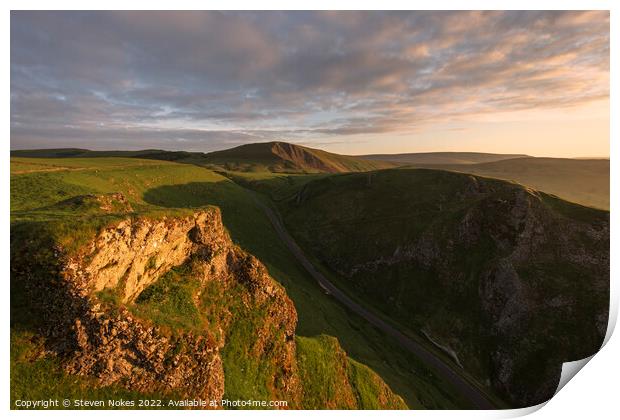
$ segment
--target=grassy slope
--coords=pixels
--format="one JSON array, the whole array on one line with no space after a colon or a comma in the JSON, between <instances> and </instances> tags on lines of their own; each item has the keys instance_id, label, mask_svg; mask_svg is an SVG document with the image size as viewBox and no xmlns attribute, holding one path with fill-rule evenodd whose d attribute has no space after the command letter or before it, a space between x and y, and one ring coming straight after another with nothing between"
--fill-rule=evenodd
<instances>
[{"instance_id":1,"label":"grassy slope","mask_svg":"<svg viewBox=\"0 0 620 420\"><path fill-rule=\"evenodd\" d=\"M296 195L303 186L309 182L315 180L330 176L330 174L297 174L283 173L261 172L252 173L246 172L235 172L221 171L220 173L243 187L259 192L267 196L275 202L279 202L291 198Z\"/></svg>"},{"instance_id":2,"label":"grassy slope","mask_svg":"<svg viewBox=\"0 0 620 420\"><path fill-rule=\"evenodd\" d=\"M269 383L270 378L277 377L278 366L271 365L269 360L259 361L249 356L246 350L248 343L254 343L259 339L256 335L263 321L260 310L248 311L242 295L244 291L243 286L223 292L215 283L209 283L207 293L202 293L198 308L192 298L199 284L191 278L192 272L190 263L174 269L143 291L134 304L129 307L137 316L153 320L155 324L176 334L181 330L199 333L206 326L213 325L208 331L218 331L215 327L231 317L230 334L226 337L227 343L222 354L225 368L226 388L225 398L232 400L260 399L271 400L270 388L261 385ZM305 409L320 409L325 408L350 409L354 408L377 409L384 407L407 408L398 397L386 398L385 385L379 376L366 366L346 356L335 337L321 335L313 338L297 336L297 355L303 392L301 407Z\"/></svg>"},{"instance_id":3,"label":"grassy slope","mask_svg":"<svg viewBox=\"0 0 620 420\"><path fill-rule=\"evenodd\" d=\"M389 257L384 251L391 250L398 244L411 242L431 227L447 226L462 216L467 203L462 208L453 206L450 199L469 178L447 172L403 169L365 174L347 174L334 176L309 183L302 189L303 203L298 206L295 199L281 204L280 208L291 231L305 248L313 253L318 267L331 279L368 307L374 307L413 334L425 325L414 316L417 311L430 313L453 312L452 321L470 319L475 326L479 315L474 305L470 308L447 300L443 294L434 295L435 285L433 276L412 267L398 266L382 271L380 281L375 273L368 279L358 279L355 285L334 271L326 268L333 261L363 262L376 260L380 256ZM607 213L568 203L547 195L544 202L557 216L587 221L605 220ZM474 273L480 269L488 251L481 242L480 247L458 258L463 273ZM573 280L576 267L565 267L565 272L556 267L543 267L548 278L560 276ZM504 182L488 180L501 188ZM403 282L402 279L416 279L410 282ZM444 322L448 331L450 322ZM415 311L410 307L415 301Z\"/></svg>"},{"instance_id":4,"label":"grassy slope","mask_svg":"<svg viewBox=\"0 0 620 420\"><path fill-rule=\"evenodd\" d=\"M50 157L71 156L84 158L106 156L140 157L195 164L229 172L245 172L256 173L255 179L262 173L264 180L271 177L272 172L286 173L290 181L294 173L339 172L355 172L387 168L394 164L403 164L434 169L442 169L514 181L538 190L546 192L576 203L603 209L609 209L609 159L577 159L535 158L522 155L452 152L442 152L360 156L356 157L333 154L320 150L282 143L257 143L207 154L200 153L160 151L156 150L130 151L91 151L80 149L52 149L13 151L11 156ZM63 161L28 162L12 159L12 171L16 173L63 170ZM300 157L304 151L326 166L322 169L303 161Z\"/></svg>"},{"instance_id":5,"label":"grassy slope","mask_svg":"<svg viewBox=\"0 0 620 420\"><path fill-rule=\"evenodd\" d=\"M260 360L251 356L251 346L259 340L257 333L262 325L265 308L254 306L249 310L243 298L244 288L240 284L230 290L223 291L215 282L210 282L203 288L200 299L196 302L193 297L201 284L194 276L192 261L173 269L143 291L129 309L140 318L150 320L173 336L178 336L181 331L203 334L205 329L216 336L212 338L218 342L222 337L218 336L220 327L230 322L222 354L225 373L225 399L242 400L252 399L271 400L273 396L269 388L270 378L277 377L277 372L280 366L274 365L271 360ZM274 343L280 346L285 343Z\"/></svg>"},{"instance_id":6,"label":"grassy slope","mask_svg":"<svg viewBox=\"0 0 620 420\"><path fill-rule=\"evenodd\" d=\"M29 158L60 158L127 157L153 159L193 164L231 171L308 173L335 172L352 172L372 170L393 167L393 163L365 159L358 157L335 154L320 150L282 142L271 142L249 144L225 150L209 153L154 150L128 151L93 151L82 149L55 149L19 150L10 152L12 157Z\"/></svg>"},{"instance_id":7,"label":"grassy slope","mask_svg":"<svg viewBox=\"0 0 620 420\"><path fill-rule=\"evenodd\" d=\"M322 174L286 174L266 173L230 172L225 174L239 184L262 193L265 204L276 204L284 214L288 205L297 201L297 196L300 192L304 197L307 185L313 181L330 184L339 179L353 177L363 180L366 184L367 174L359 174L330 175ZM386 317L373 299L360 299L359 293L335 273L326 267L322 261L309 252L307 256L319 270L333 282L348 292L349 296L367 308L375 310L375 314L394 324L394 319ZM413 388L417 388L420 376L431 383L440 384L439 379L430 371L416 366L412 369L406 365L405 359L401 357L402 364L394 366L402 373L417 375L409 379L416 382ZM388 377L392 378L394 371L390 362L390 369L384 370L382 364L377 363L372 365L374 369L381 373L384 378ZM426 339L416 334L408 325L396 323L401 331L405 332L426 344ZM385 345L389 344L392 348L393 356L398 354L410 358L391 339L386 337ZM429 394L422 397L423 404L427 407L436 407L435 402L437 395ZM482 389L498 407L503 407L507 404L488 390ZM434 347L428 346L429 350L450 365L452 361ZM348 249L354 242L358 247L367 248L366 240L354 240L346 243ZM344 192L339 190L334 197L327 198L326 202L336 202L337 196ZM347 349L350 355L361 349L354 345L353 350ZM374 199L373 203L380 205L385 197ZM345 206L340 209L345 214L349 214L351 209ZM399 221L406 217L399 218L393 218L396 226L400 229ZM345 226L349 220L337 221L338 226ZM415 194L415 189L408 189L405 194ZM449 389L447 383L441 385L445 391ZM461 407L466 407L467 403L460 401ZM399 381L389 383L394 387ZM315 216L322 218L321 214L317 212ZM406 391L399 390L403 396ZM431 387L428 391L436 392ZM348 203L354 207L356 203ZM301 303L306 301L300 298ZM394 210L388 206L389 211ZM362 357L368 357L367 353Z\"/></svg>"},{"instance_id":8,"label":"grassy slope","mask_svg":"<svg viewBox=\"0 0 620 420\"><path fill-rule=\"evenodd\" d=\"M11 215L13 223L24 220L46 220L66 217L65 213L50 210L44 207L77 194L123 192L137 211L153 211L163 208L191 208L210 204L217 205L222 209L224 222L234 241L266 263L272 276L286 287L288 293L295 303L299 315L298 334L308 336L326 334L338 337L342 346L351 357L368 365L382 376L395 392L403 396L411 408L461 407L466 405L453 394L448 387L390 340L344 309L325 294L295 261L278 239L267 219L244 190L224 177L199 167L158 161L115 158L81 159L41 159L13 158L11 165ZM42 172L23 172L25 168L39 168L53 166L53 170ZM71 170L56 170L57 165Z\"/></svg>"},{"instance_id":9,"label":"grassy slope","mask_svg":"<svg viewBox=\"0 0 620 420\"><path fill-rule=\"evenodd\" d=\"M449 198L456 177L444 172L447 178L434 189L425 188L430 178L420 178L416 185L398 183L398 175L408 172L397 170L367 174L318 175L289 175L269 173L226 173L238 183L266 195L279 209L284 216L289 230L298 240L315 266L328 278L356 301L374 312L378 316L395 325L402 331L423 344L427 344L427 349L458 370L452 360L428 342L410 322L410 317L400 318L387 315L393 308L392 304L384 305L383 300L366 295L327 266L325 256L334 253L343 258L370 259L385 245L394 243L401 236L410 237L419 233L427 226L427 222L418 216L424 215L424 205L421 213L418 204L439 195ZM337 227L348 232L340 236L348 239L342 243L328 243L321 239L322 232L332 232ZM311 207L298 206L298 198L320 195L322 199L314 201ZM358 190L369 182L376 186L373 191L379 194L370 198L366 197ZM500 408L507 404L482 385L481 389ZM420 273L397 273L398 278ZM385 291L393 288L384 285L379 288ZM418 291L425 295L432 287ZM387 175L382 177L377 183L377 175ZM420 195L420 191L426 191L426 197ZM393 200L399 200L400 204L395 206ZM408 204L412 208L402 207L403 203ZM473 376L466 375L475 384ZM424 303L423 297L416 301Z\"/></svg>"},{"instance_id":10,"label":"grassy slope","mask_svg":"<svg viewBox=\"0 0 620 420\"><path fill-rule=\"evenodd\" d=\"M508 159L527 157L527 155L517 154L498 154L488 153L466 152L429 152L425 153L412 153L390 154L384 154L364 155L359 157L372 160L377 160L411 165L422 164L435 164L439 165L452 164L473 164L498 161Z\"/></svg>"},{"instance_id":11,"label":"grassy slope","mask_svg":"<svg viewBox=\"0 0 620 420\"><path fill-rule=\"evenodd\" d=\"M59 149L35 149L15 150L11 151L11 157L32 158L83 158L106 157L134 157L143 158L150 155L158 155L162 153L185 154L189 152L169 152L157 149L149 149L134 151L121 151L117 150L101 151L95 151L86 149L72 148L61 148Z\"/></svg>"},{"instance_id":12,"label":"grassy slope","mask_svg":"<svg viewBox=\"0 0 620 420\"><path fill-rule=\"evenodd\" d=\"M309 173L326 172L357 172L391 167L395 165L385 162L368 160L358 157L339 155L320 150L302 146L279 142L272 142L268 143L259 143L244 145L226 150L209 153L204 156L204 163L219 165L224 169L232 171L266 172L305 172Z\"/></svg>"},{"instance_id":13,"label":"grassy slope","mask_svg":"<svg viewBox=\"0 0 620 420\"><path fill-rule=\"evenodd\" d=\"M553 194L572 202L601 209L609 209L610 199L609 181L610 173L610 161L606 159L570 159L548 158L534 158L528 157L472 165L420 164L413 165L419 167L436 168L468 173L483 176L514 181L538 190Z\"/></svg>"},{"instance_id":14,"label":"grassy slope","mask_svg":"<svg viewBox=\"0 0 620 420\"><path fill-rule=\"evenodd\" d=\"M304 388L303 399L303 406L312 409L326 408L335 409L349 409L357 407L364 409L382 409L378 402L387 400L388 405L397 408L406 408L398 398L386 398L385 388L377 374L365 366L346 356L340 347L336 338L324 335L311 338L297 337L298 362L303 382L309 385ZM334 375L334 371L340 374Z\"/></svg>"}]
</instances>

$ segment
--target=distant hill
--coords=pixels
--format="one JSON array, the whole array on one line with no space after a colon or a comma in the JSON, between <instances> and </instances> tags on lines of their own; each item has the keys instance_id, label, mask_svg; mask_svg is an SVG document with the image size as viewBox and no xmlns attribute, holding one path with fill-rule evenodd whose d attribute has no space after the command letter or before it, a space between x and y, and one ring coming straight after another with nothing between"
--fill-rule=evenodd
<instances>
[{"instance_id":1,"label":"distant hill","mask_svg":"<svg viewBox=\"0 0 620 420\"><path fill-rule=\"evenodd\" d=\"M524 154L499 154L471 152L429 152L427 153L413 153L391 154L381 154L363 155L358 157L366 159L405 164L474 164L504 160L525 157L530 157Z\"/></svg>"},{"instance_id":2,"label":"distant hill","mask_svg":"<svg viewBox=\"0 0 620 420\"><path fill-rule=\"evenodd\" d=\"M283 142L270 142L248 144L229 149L209 153L159 150L154 149L135 151L95 151L73 148L61 149L16 150L11 152L11 156L16 157L56 158L67 157L79 158L102 157L129 157L164 160L208 166L234 171L308 173L326 173L357 172L388 168L398 166L394 163L369 160L359 157L341 155L307 147Z\"/></svg>"},{"instance_id":3,"label":"distant hill","mask_svg":"<svg viewBox=\"0 0 620 420\"><path fill-rule=\"evenodd\" d=\"M40 158L80 158L103 157L138 157L140 158L165 154L171 154L175 155L179 153L186 154L190 152L172 152L156 149L151 149L135 151L95 151L87 149L75 148L60 148L58 149L36 149L14 150L10 152L11 157Z\"/></svg>"},{"instance_id":4,"label":"distant hill","mask_svg":"<svg viewBox=\"0 0 620 420\"><path fill-rule=\"evenodd\" d=\"M209 153L204 156L206 162L217 165L221 165L230 170L255 171L268 170L272 172L290 172L327 173L356 172L387 168L397 166L393 163L365 159L361 157L348 156L331 153L321 150L283 142L270 142L268 143L258 143L239 146L231 149Z\"/></svg>"},{"instance_id":5,"label":"distant hill","mask_svg":"<svg viewBox=\"0 0 620 420\"><path fill-rule=\"evenodd\" d=\"M513 181L560 197L567 200L584 205L604 209L609 209L610 203L610 163L609 159L578 159L542 158L526 157L528 158L506 159L500 161L476 164L417 164L412 166L419 167L448 170Z\"/></svg>"},{"instance_id":6,"label":"distant hill","mask_svg":"<svg viewBox=\"0 0 620 420\"><path fill-rule=\"evenodd\" d=\"M388 155L347 156L283 142L248 144L225 150L208 153L150 149L137 151L93 151L79 148L24 150L10 151L13 157L61 158L122 157L153 159L200 165L212 169L239 172L312 173L330 173L361 172L403 166L454 171L513 181L576 203L602 209L609 209L609 159L580 159L538 158L525 155L458 152L416 153Z\"/></svg>"},{"instance_id":7,"label":"distant hill","mask_svg":"<svg viewBox=\"0 0 620 420\"><path fill-rule=\"evenodd\" d=\"M10 153L11 157L20 157L43 158L77 157L85 154L91 152L87 149L71 148L61 148L59 149L38 149L16 150L12 150Z\"/></svg>"}]
</instances>

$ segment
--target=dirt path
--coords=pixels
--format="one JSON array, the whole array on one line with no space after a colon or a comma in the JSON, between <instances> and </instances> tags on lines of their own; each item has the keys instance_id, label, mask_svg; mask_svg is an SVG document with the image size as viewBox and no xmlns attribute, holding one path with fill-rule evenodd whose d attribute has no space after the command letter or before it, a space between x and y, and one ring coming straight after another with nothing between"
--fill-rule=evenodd
<instances>
[{"instance_id":1,"label":"dirt path","mask_svg":"<svg viewBox=\"0 0 620 420\"><path fill-rule=\"evenodd\" d=\"M264 212L272 224L278 235L297 259L325 291L329 292L332 296L352 311L366 320L374 326L395 339L404 347L413 353L422 361L433 368L441 376L450 383L467 399L478 409L492 409L496 408L481 391L459 376L449 365L404 334L351 299L326 278L320 271L316 269L299 246L286 230L279 215L257 197L255 192L248 190L257 204Z\"/></svg>"}]
</instances>

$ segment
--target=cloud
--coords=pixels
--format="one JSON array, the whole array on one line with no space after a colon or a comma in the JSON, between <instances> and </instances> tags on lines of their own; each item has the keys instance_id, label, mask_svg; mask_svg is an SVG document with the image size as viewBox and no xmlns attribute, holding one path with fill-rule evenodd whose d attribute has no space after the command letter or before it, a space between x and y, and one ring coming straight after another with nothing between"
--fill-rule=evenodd
<instances>
[{"instance_id":1,"label":"cloud","mask_svg":"<svg viewBox=\"0 0 620 420\"><path fill-rule=\"evenodd\" d=\"M11 12L11 148L65 146L142 148L147 147L176 148L180 145L193 150L213 150L225 144L275 139L292 140L320 137L316 142L329 142L331 137L368 133L400 133L418 130L429 124L488 113L573 106L609 97L609 12L256 12Z\"/></svg>"}]
</instances>

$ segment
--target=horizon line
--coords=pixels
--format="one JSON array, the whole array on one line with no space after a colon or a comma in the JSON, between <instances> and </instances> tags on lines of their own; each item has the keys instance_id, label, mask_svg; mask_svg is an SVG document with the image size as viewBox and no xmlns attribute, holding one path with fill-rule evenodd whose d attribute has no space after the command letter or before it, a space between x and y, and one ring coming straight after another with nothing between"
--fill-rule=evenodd
<instances>
[{"instance_id":1,"label":"horizon line","mask_svg":"<svg viewBox=\"0 0 620 420\"><path fill-rule=\"evenodd\" d=\"M69 150L73 149L86 151L101 152L124 152L157 151L170 152L203 153L205 154L233 149L242 146L255 144L280 143L291 144L297 146L304 147L344 156L359 157L383 155L387 156L391 156L409 154L441 154L439 153L450 154L467 153L496 155L501 156L512 155L524 158L542 158L565 159L594 160L610 160L610 156L574 156L570 157L564 156L538 156L525 153L504 153L462 150L458 151L410 151L387 153L347 154L337 153L296 143L291 143L280 141L273 141L269 142L265 142L247 143L224 149L220 149L209 151L183 150L172 150L156 148L120 149L93 149L78 147L58 147L38 148L10 149L10 153L24 151L49 150Z\"/></svg>"}]
</instances>

